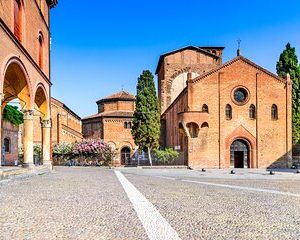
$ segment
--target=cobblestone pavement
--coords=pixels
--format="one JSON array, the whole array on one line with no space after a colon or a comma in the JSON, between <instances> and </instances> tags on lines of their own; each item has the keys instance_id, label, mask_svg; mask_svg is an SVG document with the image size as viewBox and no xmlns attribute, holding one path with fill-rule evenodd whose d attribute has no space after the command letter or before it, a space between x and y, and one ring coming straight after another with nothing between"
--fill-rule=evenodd
<instances>
[{"instance_id":1,"label":"cobblestone pavement","mask_svg":"<svg viewBox=\"0 0 300 240\"><path fill-rule=\"evenodd\" d=\"M300 176L292 173L277 173L273 177L263 171L239 172L235 175L230 175L227 171L209 171L205 173L187 170L166 170L118 169L154 206L174 229L181 239L300 239ZM0 183L0 239L114 239L149 239L133 207L116 176L113 170L97 168L72 168L58 167L53 173ZM272 190L285 194L253 191L247 187L264 190ZM238 189L227 188L232 185L242 188ZM284 195L292 192L295 196ZM212 185L200 184L207 183Z\"/></svg>"},{"instance_id":2,"label":"cobblestone pavement","mask_svg":"<svg viewBox=\"0 0 300 240\"><path fill-rule=\"evenodd\" d=\"M148 238L133 208L129 203L127 198L113 171L99 168L56 168L55 172L50 174L38 176L26 179L12 181L0 184L0 240L15 239L36 239L40 240L53 239L144 239Z\"/></svg>"},{"instance_id":3,"label":"cobblestone pavement","mask_svg":"<svg viewBox=\"0 0 300 240\"><path fill-rule=\"evenodd\" d=\"M243 172L243 177L239 176L226 175L223 179L219 177L215 179L210 177L215 175L219 175L220 171L204 174L196 171L172 170L124 170L123 172L127 179L135 185L144 195L147 199L155 205L158 210L176 230L182 239L296 239L300 239L300 176L290 173L286 173L284 178L282 175L272 176L267 175L262 171L255 172L257 180L250 174ZM188 182L183 182L184 179L209 183L226 184L230 185L263 189L270 189L286 193L291 192L298 194L298 197L294 197L263 192L256 192L240 189L230 189L222 187L206 185ZM162 175L164 178L158 177Z\"/></svg>"}]
</instances>

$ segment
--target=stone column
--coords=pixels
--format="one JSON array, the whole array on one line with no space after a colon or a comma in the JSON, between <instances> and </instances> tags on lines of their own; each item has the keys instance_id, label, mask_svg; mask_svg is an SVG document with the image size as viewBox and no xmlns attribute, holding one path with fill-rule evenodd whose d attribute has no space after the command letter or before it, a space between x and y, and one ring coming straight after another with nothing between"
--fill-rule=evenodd
<instances>
[{"instance_id":1,"label":"stone column","mask_svg":"<svg viewBox=\"0 0 300 240\"><path fill-rule=\"evenodd\" d=\"M34 167L33 158L33 114L33 110L25 110L23 113L24 118L23 131L23 138L24 156L24 167Z\"/></svg>"},{"instance_id":2,"label":"stone column","mask_svg":"<svg viewBox=\"0 0 300 240\"><path fill-rule=\"evenodd\" d=\"M52 125L51 123L51 119L47 119L49 120L43 120L41 124L42 126L42 141L43 161L43 165L49 166L50 169L52 169L51 152L51 129Z\"/></svg>"}]
</instances>

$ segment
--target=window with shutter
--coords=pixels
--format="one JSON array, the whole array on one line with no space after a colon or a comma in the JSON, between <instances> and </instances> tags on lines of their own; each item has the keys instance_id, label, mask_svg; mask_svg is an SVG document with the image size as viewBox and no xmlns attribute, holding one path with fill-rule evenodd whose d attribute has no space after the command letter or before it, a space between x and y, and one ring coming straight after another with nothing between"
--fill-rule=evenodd
<instances>
[{"instance_id":1,"label":"window with shutter","mask_svg":"<svg viewBox=\"0 0 300 240\"><path fill-rule=\"evenodd\" d=\"M41 34L40 34L38 39L39 43L39 65L42 70L43 68L43 38Z\"/></svg>"},{"instance_id":2,"label":"window with shutter","mask_svg":"<svg viewBox=\"0 0 300 240\"><path fill-rule=\"evenodd\" d=\"M22 8L20 0L14 0L14 33L18 40L21 41L22 39Z\"/></svg>"}]
</instances>

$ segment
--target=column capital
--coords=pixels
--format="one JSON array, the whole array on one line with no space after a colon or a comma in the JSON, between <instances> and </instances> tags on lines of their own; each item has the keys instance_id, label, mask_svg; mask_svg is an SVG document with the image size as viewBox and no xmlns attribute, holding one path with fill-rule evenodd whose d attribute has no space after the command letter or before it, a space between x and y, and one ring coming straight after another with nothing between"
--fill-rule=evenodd
<instances>
[{"instance_id":1,"label":"column capital","mask_svg":"<svg viewBox=\"0 0 300 240\"><path fill-rule=\"evenodd\" d=\"M52 126L52 119L48 119L46 120L42 120L41 123L42 128L51 128Z\"/></svg>"},{"instance_id":2,"label":"column capital","mask_svg":"<svg viewBox=\"0 0 300 240\"><path fill-rule=\"evenodd\" d=\"M23 110L23 116L24 120L33 120L34 112L33 110Z\"/></svg>"}]
</instances>

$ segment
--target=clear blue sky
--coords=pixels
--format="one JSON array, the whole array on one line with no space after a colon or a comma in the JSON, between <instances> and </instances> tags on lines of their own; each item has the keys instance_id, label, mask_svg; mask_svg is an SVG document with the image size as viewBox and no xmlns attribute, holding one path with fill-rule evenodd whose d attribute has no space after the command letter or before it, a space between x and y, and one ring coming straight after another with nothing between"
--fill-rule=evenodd
<instances>
[{"instance_id":1,"label":"clear blue sky","mask_svg":"<svg viewBox=\"0 0 300 240\"><path fill-rule=\"evenodd\" d=\"M119 0L89 0L85 1L59 0L59 4L51 12L52 48L52 95L62 101L83 118L97 112L95 101L122 89L135 94L135 89L137 78L143 69L149 69L154 72L159 56L163 53L188 45L212 45L225 46L224 61L228 61L236 55L237 39L242 39L242 54L267 69L275 72L276 61L288 41L296 47L298 55L300 55L300 0L280 0L266 1L260 0L243 1L219 0L211 1L189 0L133 0L129 1Z\"/></svg>"}]
</instances>

